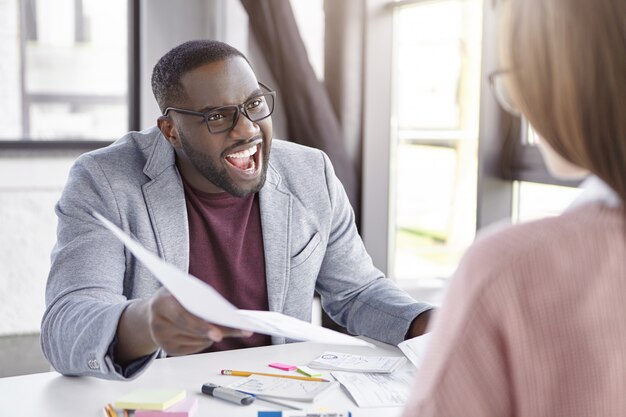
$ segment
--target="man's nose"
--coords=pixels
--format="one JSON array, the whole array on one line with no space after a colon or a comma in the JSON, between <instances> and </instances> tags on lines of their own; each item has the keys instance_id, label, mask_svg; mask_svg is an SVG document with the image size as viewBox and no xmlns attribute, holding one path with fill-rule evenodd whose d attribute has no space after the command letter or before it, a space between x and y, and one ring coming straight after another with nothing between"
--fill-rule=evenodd
<instances>
[{"instance_id":1,"label":"man's nose","mask_svg":"<svg viewBox=\"0 0 626 417\"><path fill-rule=\"evenodd\" d=\"M248 138L256 134L260 129L257 123L253 122L246 116L244 112L240 109L238 113L238 117L236 122L233 128L230 133L232 135L239 139L244 138Z\"/></svg>"}]
</instances>

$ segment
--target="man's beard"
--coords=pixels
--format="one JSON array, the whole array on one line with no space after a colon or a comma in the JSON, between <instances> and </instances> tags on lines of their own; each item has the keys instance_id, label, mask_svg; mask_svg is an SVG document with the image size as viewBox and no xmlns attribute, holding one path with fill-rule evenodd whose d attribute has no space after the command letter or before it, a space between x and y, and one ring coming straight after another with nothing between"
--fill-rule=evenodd
<instances>
[{"instance_id":1,"label":"man's beard","mask_svg":"<svg viewBox=\"0 0 626 417\"><path fill-rule=\"evenodd\" d=\"M183 149L189 160L194 167L199 172L209 181L216 186L236 197L245 197L250 194L260 191L265 182L268 162L269 158L269 151L264 141L262 148L262 156L263 162L260 174L256 185L250 189L244 189L238 186L232 179L224 167L217 163L209 156L192 148L181 131L179 134Z\"/></svg>"}]
</instances>

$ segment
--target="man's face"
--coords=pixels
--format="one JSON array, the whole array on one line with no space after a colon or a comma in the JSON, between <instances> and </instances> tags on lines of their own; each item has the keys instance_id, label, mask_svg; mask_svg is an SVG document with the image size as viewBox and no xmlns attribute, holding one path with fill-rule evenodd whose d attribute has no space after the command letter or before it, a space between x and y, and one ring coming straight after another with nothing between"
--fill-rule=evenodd
<instances>
[{"instance_id":1,"label":"man's face","mask_svg":"<svg viewBox=\"0 0 626 417\"><path fill-rule=\"evenodd\" d=\"M260 190L264 184L272 138L272 126L271 117L253 123L244 115L240 113L236 124L232 130L220 133L210 133L202 117L175 113L170 113L175 125L174 129L181 146L175 146L177 155L177 164L182 174L194 187L207 192L218 192L225 191L237 197L242 197ZM189 72L182 77L181 82L186 92L187 98L181 107L190 110L205 112L221 106L242 104L254 96L263 93L251 68L244 59L237 57L208 64Z\"/></svg>"}]
</instances>

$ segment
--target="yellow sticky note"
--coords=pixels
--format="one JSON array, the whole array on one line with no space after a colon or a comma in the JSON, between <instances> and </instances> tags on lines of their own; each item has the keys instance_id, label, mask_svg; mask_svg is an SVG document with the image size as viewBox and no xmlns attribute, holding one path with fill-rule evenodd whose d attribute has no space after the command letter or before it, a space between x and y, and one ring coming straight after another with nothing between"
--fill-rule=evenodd
<instances>
[{"instance_id":1,"label":"yellow sticky note","mask_svg":"<svg viewBox=\"0 0 626 417\"><path fill-rule=\"evenodd\" d=\"M297 371L302 374L309 377L317 377L322 376L322 373L316 370L314 370L306 366L297 366Z\"/></svg>"},{"instance_id":2,"label":"yellow sticky note","mask_svg":"<svg viewBox=\"0 0 626 417\"><path fill-rule=\"evenodd\" d=\"M166 389L139 389L128 394L118 399L114 404L115 408L140 410L164 410L182 400L186 397L186 390Z\"/></svg>"}]
</instances>

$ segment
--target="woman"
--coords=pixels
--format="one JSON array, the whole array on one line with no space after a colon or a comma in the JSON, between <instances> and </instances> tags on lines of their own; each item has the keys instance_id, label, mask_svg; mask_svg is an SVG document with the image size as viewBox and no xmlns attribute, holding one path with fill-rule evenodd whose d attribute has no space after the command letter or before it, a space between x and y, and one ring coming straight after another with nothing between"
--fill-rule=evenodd
<instances>
[{"instance_id":1,"label":"woman","mask_svg":"<svg viewBox=\"0 0 626 417\"><path fill-rule=\"evenodd\" d=\"M440 312L435 319L429 351L418 374L417 384L403 416L531 416L626 416L626 214L623 204L626 198L626 0L504 0L496 6L506 15L501 30L501 68L492 79L508 90L506 107L519 109L540 136L539 145L552 174L569 177L589 174L585 193L561 216L516 226L480 237L467 253L453 279Z\"/></svg>"}]
</instances>

